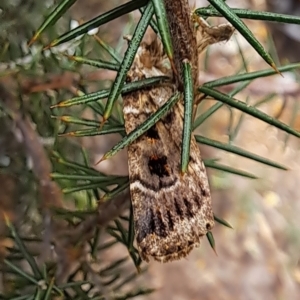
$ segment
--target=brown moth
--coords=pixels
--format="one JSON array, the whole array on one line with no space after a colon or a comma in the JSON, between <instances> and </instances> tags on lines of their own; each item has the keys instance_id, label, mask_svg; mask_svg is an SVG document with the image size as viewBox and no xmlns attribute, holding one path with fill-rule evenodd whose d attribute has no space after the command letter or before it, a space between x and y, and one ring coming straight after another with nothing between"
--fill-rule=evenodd
<instances>
[{"instance_id":1,"label":"brown moth","mask_svg":"<svg viewBox=\"0 0 300 300\"><path fill-rule=\"evenodd\" d=\"M181 175L180 168L183 121L183 104L181 99L166 115L143 135L128 146L128 155L130 188L136 236L139 251L143 260L148 261L151 257L160 262L166 262L176 260L186 256L193 248L199 245L201 237L213 228L214 222L209 185L205 168L203 164L198 146L193 135L191 141L190 160L187 172ZM126 133L129 133L142 123L171 97L177 89L173 79L168 83L164 83L148 88L141 89L123 96L123 110ZM156 40L149 45L143 42L139 48L133 64L128 74L127 82L131 82L150 77L163 75L173 77L168 61L163 54L162 45Z\"/></svg>"}]
</instances>

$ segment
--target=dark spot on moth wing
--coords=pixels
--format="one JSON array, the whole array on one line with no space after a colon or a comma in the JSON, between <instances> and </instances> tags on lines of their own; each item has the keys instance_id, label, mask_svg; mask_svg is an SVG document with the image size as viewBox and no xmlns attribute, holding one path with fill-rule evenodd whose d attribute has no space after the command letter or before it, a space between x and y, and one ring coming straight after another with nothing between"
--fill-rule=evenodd
<instances>
[{"instance_id":1,"label":"dark spot on moth wing","mask_svg":"<svg viewBox=\"0 0 300 300\"><path fill-rule=\"evenodd\" d=\"M175 210L177 214L180 218L181 219L185 218L184 217L184 211L182 207L179 202L179 199L178 198L174 198L174 204Z\"/></svg>"},{"instance_id":2,"label":"dark spot on moth wing","mask_svg":"<svg viewBox=\"0 0 300 300\"><path fill-rule=\"evenodd\" d=\"M166 124L170 124L173 120L174 116L174 114L172 111L166 115L163 119L163 120Z\"/></svg>"},{"instance_id":3,"label":"dark spot on moth wing","mask_svg":"<svg viewBox=\"0 0 300 300\"><path fill-rule=\"evenodd\" d=\"M160 138L157 130L156 125L155 125L151 127L145 134L148 138L156 140L159 140Z\"/></svg>"},{"instance_id":4,"label":"dark spot on moth wing","mask_svg":"<svg viewBox=\"0 0 300 300\"><path fill-rule=\"evenodd\" d=\"M170 175L167 162L167 158L168 157L164 156L159 157L154 155L150 157L148 163L149 170L151 174L152 175L156 175L159 177L168 176Z\"/></svg>"},{"instance_id":5,"label":"dark spot on moth wing","mask_svg":"<svg viewBox=\"0 0 300 300\"><path fill-rule=\"evenodd\" d=\"M147 236L151 234L154 234L161 237L166 237L167 235L167 227L162 218L161 211L157 210L154 215L153 209L149 208L147 210L145 214L139 216L136 221L135 224L135 228L138 229L137 236L136 238L138 243L142 243L140 242Z\"/></svg>"},{"instance_id":6,"label":"dark spot on moth wing","mask_svg":"<svg viewBox=\"0 0 300 300\"><path fill-rule=\"evenodd\" d=\"M189 247L195 244L195 241L188 240L188 247Z\"/></svg>"},{"instance_id":7,"label":"dark spot on moth wing","mask_svg":"<svg viewBox=\"0 0 300 300\"><path fill-rule=\"evenodd\" d=\"M194 196L194 201L198 208L200 209L202 207L203 203L202 199L197 195ZM204 196L206 195L203 195L203 192L202 195Z\"/></svg>"},{"instance_id":8,"label":"dark spot on moth wing","mask_svg":"<svg viewBox=\"0 0 300 300\"><path fill-rule=\"evenodd\" d=\"M208 197L209 195L209 190L208 192L205 188L201 187L201 193L203 197Z\"/></svg>"},{"instance_id":9,"label":"dark spot on moth wing","mask_svg":"<svg viewBox=\"0 0 300 300\"><path fill-rule=\"evenodd\" d=\"M210 223L206 223L206 227L207 231L210 231L212 229L212 225Z\"/></svg>"},{"instance_id":10,"label":"dark spot on moth wing","mask_svg":"<svg viewBox=\"0 0 300 300\"><path fill-rule=\"evenodd\" d=\"M187 198L183 198L183 201L186 207L186 213L189 218L190 218L194 217L193 208L193 203L191 202L191 198L189 201Z\"/></svg>"},{"instance_id":11,"label":"dark spot on moth wing","mask_svg":"<svg viewBox=\"0 0 300 300\"><path fill-rule=\"evenodd\" d=\"M135 222L135 228L138 229L136 238L138 243L139 243L148 235L155 232L155 223L153 211L151 208L147 209L143 215L139 215Z\"/></svg>"},{"instance_id":12,"label":"dark spot on moth wing","mask_svg":"<svg viewBox=\"0 0 300 300\"><path fill-rule=\"evenodd\" d=\"M185 218L191 218L195 216L195 212L194 214L195 209L193 209L195 205L196 204L192 201L197 201L196 197L195 199L183 197L184 198L174 198L174 206L176 214L180 217L181 220Z\"/></svg>"},{"instance_id":13,"label":"dark spot on moth wing","mask_svg":"<svg viewBox=\"0 0 300 300\"><path fill-rule=\"evenodd\" d=\"M176 252L179 252L183 250L184 249L182 245L178 245L176 248Z\"/></svg>"},{"instance_id":14,"label":"dark spot on moth wing","mask_svg":"<svg viewBox=\"0 0 300 300\"><path fill-rule=\"evenodd\" d=\"M174 229L174 224L173 217L169 209L167 210L167 214L168 224L169 230L173 231Z\"/></svg>"},{"instance_id":15,"label":"dark spot on moth wing","mask_svg":"<svg viewBox=\"0 0 300 300\"><path fill-rule=\"evenodd\" d=\"M127 74L125 79L125 83L129 83L133 81L132 80L131 76Z\"/></svg>"},{"instance_id":16,"label":"dark spot on moth wing","mask_svg":"<svg viewBox=\"0 0 300 300\"><path fill-rule=\"evenodd\" d=\"M161 211L158 209L157 208L155 215L155 229L154 233L158 236L162 237L166 237L168 235L167 231L167 227L162 217Z\"/></svg>"}]
</instances>

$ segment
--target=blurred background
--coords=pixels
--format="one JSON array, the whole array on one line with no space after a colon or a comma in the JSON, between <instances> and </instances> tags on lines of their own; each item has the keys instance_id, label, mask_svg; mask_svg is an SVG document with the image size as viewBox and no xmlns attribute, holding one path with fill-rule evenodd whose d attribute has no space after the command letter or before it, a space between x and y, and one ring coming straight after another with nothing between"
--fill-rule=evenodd
<instances>
[{"instance_id":1,"label":"blurred background","mask_svg":"<svg viewBox=\"0 0 300 300\"><path fill-rule=\"evenodd\" d=\"M288 171L279 170L211 147L200 146L204 159L218 158L222 164L254 174L259 179L251 179L215 170L208 170L211 185L214 213L232 224L233 230L217 224L213 232L216 243L216 255L206 240L185 259L167 264L152 262L148 265L148 271L136 278L127 288L146 286L156 289L155 293L135 299L172 299L177 300L208 299L239 299L243 300L266 299L300 299L300 265L299 261L300 237L300 206L298 186L300 182L299 140L249 116L243 116L238 112L224 106L195 131L224 143L230 139L237 146L286 166ZM79 160L81 149L86 149L92 166L120 139L119 135L77 138L63 137L55 139L56 132L67 132L69 125L62 125L50 116L56 114L48 107L65 99L71 98L78 87L84 87L85 91L92 92L108 86L115 76L115 72L77 66L71 72L67 61L56 57L57 53L42 54L37 48L47 44L57 36L70 29L70 24L81 23L115 7L124 1L78 0L68 13L34 45L29 50L26 44L56 1L13 1L0 4L0 99L14 114L18 113L27 117L39 141L50 155L51 151L58 150L70 160ZM0 208L24 235L35 236L43 232L39 210L38 190L34 168L38 168L28 153L28 146L22 137L20 125L15 118L13 123L1 112L0 127L0 191ZM255 80L234 98L257 106L263 111L300 131L299 96L299 73L291 72ZM199 84L222 77L235 74L247 66L247 72L270 68L236 31L230 41L211 46L199 58L200 73ZM244 20L252 32L271 54L277 65L300 61L300 26L249 20ZM102 26L97 35L103 41L123 53L126 45L121 36L131 33L140 15L136 12ZM251 0L237 1L226 1L231 6L300 16L300 1ZM95 167L108 174L128 174L126 151L121 151L117 156ZM93 43L100 43L94 36L85 36L84 41L84 53L96 58L99 50ZM4 249L11 246L11 241L5 237L4 218L0 219L0 258L8 255ZM124 256L124 245L116 245L102 256L104 260L111 261ZM69 195L62 201L64 207L74 208L73 199L78 207L84 207L83 194ZM92 111L75 107L68 111L86 118L92 117ZM72 55L80 41L76 41L66 46L62 45L58 52L68 51ZM0 292L10 289L5 286L8 282L3 271L1 277ZM206 1L191 1L191 6L199 7L208 5ZM199 109L206 109L216 102L208 99ZM215 25L225 23L224 19L210 18L211 23ZM72 252L74 264L78 257Z\"/></svg>"}]
</instances>

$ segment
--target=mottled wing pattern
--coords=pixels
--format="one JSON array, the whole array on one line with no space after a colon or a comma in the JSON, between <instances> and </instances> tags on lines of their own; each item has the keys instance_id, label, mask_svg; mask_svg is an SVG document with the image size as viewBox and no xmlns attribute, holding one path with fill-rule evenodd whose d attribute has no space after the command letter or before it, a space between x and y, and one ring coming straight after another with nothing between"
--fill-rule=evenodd
<instances>
[{"instance_id":1,"label":"mottled wing pattern","mask_svg":"<svg viewBox=\"0 0 300 300\"><path fill-rule=\"evenodd\" d=\"M188 170L183 176L180 172L181 146L183 122L183 108L182 101L179 101L169 113L142 136L132 143L128 148L128 154L130 187L134 217L136 236L139 250L142 258L148 262L150 257L162 262L175 260L186 256L194 247L199 245L201 237L214 227L214 223L209 186L205 168L200 156L200 152L194 137L192 135L190 161ZM124 106L123 111L124 115L126 132L129 133L142 123L171 97L176 89L175 85L165 83L154 87L142 89L123 96ZM140 48L128 76L128 81L133 81L147 77L162 75L170 75L165 63L160 46L156 40L150 45L143 44Z\"/></svg>"}]
</instances>

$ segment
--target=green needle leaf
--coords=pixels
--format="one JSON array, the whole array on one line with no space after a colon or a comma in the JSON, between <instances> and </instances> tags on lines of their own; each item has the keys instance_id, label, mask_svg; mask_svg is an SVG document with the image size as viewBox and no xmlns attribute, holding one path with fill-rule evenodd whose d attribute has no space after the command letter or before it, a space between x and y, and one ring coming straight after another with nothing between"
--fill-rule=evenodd
<instances>
[{"instance_id":1,"label":"green needle leaf","mask_svg":"<svg viewBox=\"0 0 300 300\"><path fill-rule=\"evenodd\" d=\"M109 276L114 274L115 273L115 269L121 267L128 260L128 256L125 257L120 259L119 259L114 262L110 264L98 273L102 276ZM115 244L115 241L112 242Z\"/></svg>"},{"instance_id":2,"label":"green needle leaf","mask_svg":"<svg viewBox=\"0 0 300 300\"><path fill-rule=\"evenodd\" d=\"M244 81L253 80L259 78L266 77L272 75L279 74L273 70L269 69L268 70L264 70L247 73L243 74L239 74L231 76L227 76L227 77L212 81L207 82L203 85L206 87L216 87L235 83ZM280 67L277 69L281 72L285 72L300 68L300 63L295 63L286 66Z\"/></svg>"},{"instance_id":3,"label":"green needle leaf","mask_svg":"<svg viewBox=\"0 0 300 300\"><path fill-rule=\"evenodd\" d=\"M219 223L229 228L233 229L233 227L226 221L214 215L214 220Z\"/></svg>"},{"instance_id":4,"label":"green needle leaf","mask_svg":"<svg viewBox=\"0 0 300 300\"><path fill-rule=\"evenodd\" d=\"M300 132L297 131L293 129L287 125L275 119L259 110L252 106L248 105L245 103L241 101L231 98L227 95L216 90L208 88L209 87L203 86L198 90L205 94L210 96L224 103L228 104L228 105L246 113L259 119L284 131L293 135L297 137L300 137Z\"/></svg>"},{"instance_id":5,"label":"green needle leaf","mask_svg":"<svg viewBox=\"0 0 300 300\"><path fill-rule=\"evenodd\" d=\"M72 187L67 187L63 189L62 190L63 193L66 194L77 192L84 190L91 190L100 189L104 191L105 187L106 189L108 185L108 182L104 181L98 181L100 182L84 184L81 185L77 184L76 186ZM118 184L122 181L123 182L124 180L118 180L114 182L109 182L109 186L111 184ZM128 179L126 178L125 180L127 181Z\"/></svg>"},{"instance_id":6,"label":"green needle leaf","mask_svg":"<svg viewBox=\"0 0 300 300\"><path fill-rule=\"evenodd\" d=\"M74 39L79 36L88 32L93 29L98 27L111 21L123 15L141 7L147 4L148 0L141 0L137 1L132 1L128 2L109 11L87 22L68 32L64 34L50 43L46 48L50 48Z\"/></svg>"},{"instance_id":7,"label":"green needle leaf","mask_svg":"<svg viewBox=\"0 0 300 300\"><path fill-rule=\"evenodd\" d=\"M104 127L100 128L100 127L92 129L81 130L73 131L58 135L61 137L65 136L72 137L83 137L92 136L105 135L114 133L118 133L122 135L123 137L125 134L125 130L123 125L121 126L117 126L113 125L115 126Z\"/></svg>"},{"instance_id":8,"label":"green needle leaf","mask_svg":"<svg viewBox=\"0 0 300 300\"><path fill-rule=\"evenodd\" d=\"M223 106L223 103L217 103L215 104L202 114L198 116L194 122L193 126L193 130L194 130L198 127L208 118Z\"/></svg>"},{"instance_id":9,"label":"green needle leaf","mask_svg":"<svg viewBox=\"0 0 300 300\"><path fill-rule=\"evenodd\" d=\"M257 179L259 178L250 173L243 171L227 166L221 164L217 164L215 161L209 160L205 160L204 163L207 168L210 168L222 171L236 175L237 175L251 179Z\"/></svg>"},{"instance_id":10,"label":"green needle leaf","mask_svg":"<svg viewBox=\"0 0 300 300\"><path fill-rule=\"evenodd\" d=\"M215 246L215 241L213 235L211 231L208 231L206 235L208 240L210 244L210 245L214 251L217 256L217 254Z\"/></svg>"},{"instance_id":11,"label":"green needle leaf","mask_svg":"<svg viewBox=\"0 0 300 300\"><path fill-rule=\"evenodd\" d=\"M110 91L109 89L105 89L105 90L98 91L96 92L66 100L55 105L51 106L51 108L60 107L69 107L75 105L85 104L99 100L104 99L109 95ZM156 76L158 77L153 77L134 82L129 83L123 86L122 91L123 94L131 92L137 90L141 88L141 86L144 87L153 86L153 85L163 81L164 80L169 78L165 76Z\"/></svg>"},{"instance_id":12,"label":"green needle leaf","mask_svg":"<svg viewBox=\"0 0 300 300\"><path fill-rule=\"evenodd\" d=\"M28 280L30 282L36 285L37 286L39 285L38 280L37 280L32 276L29 274L25 272L21 269L9 261L10 260L4 259L3 262L6 265L15 272L23 278Z\"/></svg>"},{"instance_id":13,"label":"green needle leaf","mask_svg":"<svg viewBox=\"0 0 300 300\"><path fill-rule=\"evenodd\" d=\"M157 23L164 48L166 53L168 57L172 62L173 58L173 48L171 39L171 35L170 33L166 15L166 9L165 11L164 1L160 0L152 0L157 21Z\"/></svg>"},{"instance_id":14,"label":"green needle leaf","mask_svg":"<svg viewBox=\"0 0 300 300\"><path fill-rule=\"evenodd\" d=\"M103 123L110 117L112 110L114 104L117 99L121 93L122 88L126 78L127 73L132 65L134 59L138 48L145 33L154 12L154 9L151 1L150 0L137 26L131 41L130 41L119 70L116 78L113 84L106 104L105 111L103 117Z\"/></svg>"},{"instance_id":15,"label":"green needle leaf","mask_svg":"<svg viewBox=\"0 0 300 300\"><path fill-rule=\"evenodd\" d=\"M84 57L76 56L72 56L66 55L69 59L82 64L86 64L91 66L103 69L115 71L119 71L118 70L120 66L118 64L101 60L100 59L96 60L88 59Z\"/></svg>"},{"instance_id":16,"label":"green needle leaf","mask_svg":"<svg viewBox=\"0 0 300 300\"><path fill-rule=\"evenodd\" d=\"M75 0L64 0L55 8L45 20L37 31L29 42L28 45L29 46L33 44L39 37L43 31L44 31L49 27L55 23L60 17L64 15L64 13L77 1Z\"/></svg>"},{"instance_id":17,"label":"green needle leaf","mask_svg":"<svg viewBox=\"0 0 300 300\"><path fill-rule=\"evenodd\" d=\"M36 279L39 278L41 278L42 275L34 258L28 251L22 240L15 229L11 222L7 219L6 218L6 222L9 229L14 240L20 251L30 266Z\"/></svg>"},{"instance_id":18,"label":"green needle leaf","mask_svg":"<svg viewBox=\"0 0 300 300\"><path fill-rule=\"evenodd\" d=\"M250 44L265 61L274 69L278 72L278 71L275 64L273 60L256 38L255 38L253 34L244 23L234 12L223 0L208 0L209 3L224 17L239 31Z\"/></svg>"},{"instance_id":19,"label":"green needle leaf","mask_svg":"<svg viewBox=\"0 0 300 300\"><path fill-rule=\"evenodd\" d=\"M260 156L256 155L245 150L241 148L234 146L230 144L225 144L218 141L207 138L203 136L198 135L194 135L197 142L203 144L229 152L248 158L267 165L280 169L284 170L288 169L282 165L278 164L277 163Z\"/></svg>"},{"instance_id":20,"label":"green needle leaf","mask_svg":"<svg viewBox=\"0 0 300 300\"><path fill-rule=\"evenodd\" d=\"M102 197L102 201L107 201L113 198L127 188L128 188L129 184L128 178L125 179L121 180L123 181L119 180L119 186L113 190L107 193L106 193L104 197Z\"/></svg>"},{"instance_id":21,"label":"green needle leaf","mask_svg":"<svg viewBox=\"0 0 300 300\"><path fill-rule=\"evenodd\" d=\"M49 284L44 298L42 299L45 300L51 299L51 294L53 289L54 283L54 281L55 283L54 278L51 279Z\"/></svg>"},{"instance_id":22,"label":"green needle leaf","mask_svg":"<svg viewBox=\"0 0 300 300\"><path fill-rule=\"evenodd\" d=\"M97 127L99 128L101 123L99 121L87 119L74 117L72 116L66 115L62 115L64 116L52 116L52 118L54 118L66 123L72 124L85 125L83 126Z\"/></svg>"},{"instance_id":23,"label":"green needle leaf","mask_svg":"<svg viewBox=\"0 0 300 300\"><path fill-rule=\"evenodd\" d=\"M123 245L127 245L128 239L128 235L127 231L122 224L117 218L115 221L114 221L117 228L121 235Z\"/></svg>"},{"instance_id":24,"label":"green needle leaf","mask_svg":"<svg viewBox=\"0 0 300 300\"><path fill-rule=\"evenodd\" d=\"M190 155L190 147L192 128L193 103L194 99L194 88L191 67L190 62L184 59L183 64L183 69L184 91L184 117L183 132L182 139L181 162L181 172L184 173L186 172L188 167Z\"/></svg>"},{"instance_id":25,"label":"green needle leaf","mask_svg":"<svg viewBox=\"0 0 300 300\"><path fill-rule=\"evenodd\" d=\"M98 176L105 176L104 174L94 169L81 164L66 160L62 157L57 152L53 152L53 156L59 164L61 164L69 168L73 169L77 171L83 172L86 174L88 174Z\"/></svg>"},{"instance_id":26,"label":"green needle leaf","mask_svg":"<svg viewBox=\"0 0 300 300\"><path fill-rule=\"evenodd\" d=\"M99 44L111 57L112 58L118 63L118 67L117 71L119 68L119 66L122 60L122 59L116 49L103 41L98 35L94 35L94 37Z\"/></svg>"},{"instance_id":27,"label":"green needle leaf","mask_svg":"<svg viewBox=\"0 0 300 300\"><path fill-rule=\"evenodd\" d=\"M293 24L300 24L300 17L291 15L281 14L271 12L259 11L255 11L244 9L231 8L231 11L237 15L238 17L246 19L259 20L270 21L286 23ZM210 17L212 16L219 17L223 15L215 9L211 7L204 7L195 10L195 14L196 14L200 17Z\"/></svg>"},{"instance_id":28,"label":"green needle leaf","mask_svg":"<svg viewBox=\"0 0 300 300\"><path fill-rule=\"evenodd\" d=\"M93 175L85 174L87 175L81 174L64 174L56 172L54 172L50 174L51 178L55 179L74 180L83 180L101 182L106 182L111 184L112 183L114 184L119 182L121 180L126 179L126 181L128 177L126 176L109 176Z\"/></svg>"},{"instance_id":29,"label":"green needle leaf","mask_svg":"<svg viewBox=\"0 0 300 300\"><path fill-rule=\"evenodd\" d=\"M125 147L135 140L143 134L148 130L158 121L177 103L180 98L180 93L176 92L167 102L148 118L147 120L126 136L116 145L108 152L106 153L98 163L115 155L117 152Z\"/></svg>"}]
</instances>

